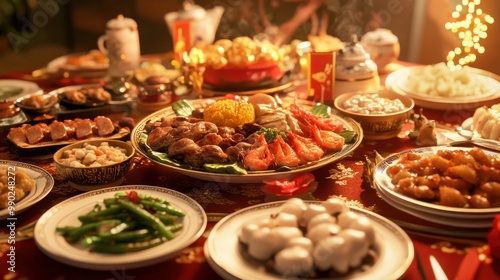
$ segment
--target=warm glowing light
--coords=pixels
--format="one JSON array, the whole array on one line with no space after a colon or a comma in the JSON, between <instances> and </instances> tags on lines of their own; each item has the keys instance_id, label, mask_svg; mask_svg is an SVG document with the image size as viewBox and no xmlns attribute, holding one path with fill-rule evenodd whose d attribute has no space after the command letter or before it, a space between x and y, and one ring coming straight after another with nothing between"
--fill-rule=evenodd
<instances>
[{"instance_id":1,"label":"warm glowing light","mask_svg":"<svg viewBox=\"0 0 500 280\"><path fill-rule=\"evenodd\" d=\"M477 54L481 54L485 52L485 48L480 43L481 39L485 39L487 36L488 24L492 24L495 19L478 7L481 3L481 0L462 0L461 5L457 5L452 13L451 12L452 21L446 23L444 28L455 34L461 40L460 47L457 47L453 50L448 52L447 58L447 65L453 70L462 68L463 66L473 62L477 59Z\"/></svg>"}]
</instances>

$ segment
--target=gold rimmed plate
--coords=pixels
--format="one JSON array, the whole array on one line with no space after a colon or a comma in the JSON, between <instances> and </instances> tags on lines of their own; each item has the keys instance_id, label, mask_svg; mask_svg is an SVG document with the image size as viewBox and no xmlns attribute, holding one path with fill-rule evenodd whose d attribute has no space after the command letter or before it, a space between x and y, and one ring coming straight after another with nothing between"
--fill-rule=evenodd
<instances>
[{"instance_id":1,"label":"gold rimmed plate","mask_svg":"<svg viewBox=\"0 0 500 280\"><path fill-rule=\"evenodd\" d=\"M144 118L137 124L132 132L130 137L132 144L137 151L150 160L166 168L194 178L208 181L234 183L259 183L265 180L275 180L287 178L300 173L310 172L337 161L347 156L359 146L363 138L363 131L359 124L351 118L336 113L336 111L332 111L331 118L340 122L346 130L352 131L358 136L350 143L345 144L341 151L332 153L325 154L320 160L314 162L310 162L295 168L284 171L277 170L255 171L248 171L246 175L215 173L202 170L197 170L180 167L157 159L151 155L147 147L141 144L143 140L147 135L145 129L146 124L157 121L165 117L175 117L175 113L171 107L167 107L151 114ZM189 101L195 109L203 107L215 102L217 99L197 99ZM297 103L307 109L312 107L314 103L310 101L301 100L297 100ZM293 101L284 98L283 102L288 104Z\"/></svg>"}]
</instances>

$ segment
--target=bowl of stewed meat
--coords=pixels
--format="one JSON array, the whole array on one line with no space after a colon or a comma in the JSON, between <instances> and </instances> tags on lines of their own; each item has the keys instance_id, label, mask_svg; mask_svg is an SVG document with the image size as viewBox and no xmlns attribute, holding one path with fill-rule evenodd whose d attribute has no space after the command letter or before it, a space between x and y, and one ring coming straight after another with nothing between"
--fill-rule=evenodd
<instances>
[{"instance_id":1,"label":"bowl of stewed meat","mask_svg":"<svg viewBox=\"0 0 500 280\"><path fill-rule=\"evenodd\" d=\"M123 182L125 174L129 171L132 158L136 150L128 143L118 140L101 140L80 141L64 147L58 150L53 156L58 173L68 180L68 184L74 188L83 191L88 191L106 187L119 185Z\"/></svg>"},{"instance_id":2,"label":"bowl of stewed meat","mask_svg":"<svg viewBox=\"0 0 500 280\"><path fill-rule=\"evenodd\" d=\"M334 101L334 105L337 110L359 122L363 130L365 138L374 140L389 139L397 136L408 120L414 105L414 101L408 97L400 95L388 89L381 89L375 92L371 91L344 93L338 96Z\"/></svg>"}]
</instances>

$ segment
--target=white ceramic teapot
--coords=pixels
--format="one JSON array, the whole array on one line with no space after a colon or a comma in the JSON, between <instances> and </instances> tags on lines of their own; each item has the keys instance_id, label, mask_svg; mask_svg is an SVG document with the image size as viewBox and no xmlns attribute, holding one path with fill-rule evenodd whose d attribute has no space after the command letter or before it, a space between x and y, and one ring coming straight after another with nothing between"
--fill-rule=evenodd
<instances>
[{"instance_id":1,"label":"white ceramic teapot","mask_svg":"<svg viewBox=\"0 0 500 280\"><path fill-rule=\"evenodd\" d=\"M378 90L380 84L380 80L378 75L377 66L365 49L358 41L356 35L353 35L351 42L343 42L344 48L337 52L336 60L335 87L335 91L334 95L337 96L340 94L348 92L363 91Z\"/></svg>"},{"instance_id":2,"label":"white ceramic teapot","mask_svg":"<svg viewBox=\"0 0 500 280\"><path fill-rule=\"evenodd\" d=\"M123 17L123 15L118 15L118 17L108 21L106 25L106 34L99 37L97 43L99 50L108 56L109 60L109 64L108 75L112 77L124 77L128 71L134 70L138 68L140 63L140 44L137 24L133 19Z\"/></svg>"},{"instance_id":3,"label":"white ceramic teapot","mask_svg":"<svg viewBox=\"0 0 500 280\"><path fill-rule=\"evenodd\" d=\"M219 25L221 18L224 12L224 8L220 6L217 6L211 9L207 10L197 5L191 0L185 0L183 4L183 9L177 12L173 12L167 13L164 17L171 33L174 34L176 22L189 22L190 26L190 35L189 37L190 47L198 43L208 44L212 44L215 38L215 34Z\"/></svg>"}]
</instances>

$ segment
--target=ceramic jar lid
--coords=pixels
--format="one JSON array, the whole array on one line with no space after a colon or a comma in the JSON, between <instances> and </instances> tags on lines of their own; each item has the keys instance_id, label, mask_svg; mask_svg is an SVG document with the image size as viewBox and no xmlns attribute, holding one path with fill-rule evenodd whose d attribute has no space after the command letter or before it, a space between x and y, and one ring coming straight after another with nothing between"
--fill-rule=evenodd
<instances>
[{"instance_id":1,"label":"ceramic jar lid","mask_svg":"<svg viewBox=\"0 0 500 280\"><path fill-rule=\"evenodd\" d=\"M198 5L194 4L194 2L190 0L187 0L183 2L183 9L177 12L177 20L199 20L204 19L207 15L207 13L205 9Z\"/></svg>"},{"instance_id":2,"label":"ceramic jar lid","mask_svg":"<svg viewBox=\"0 0 500 280\"><path fill-rule=\"evenodd\" d=\"M392 31L388 29L382 28L378 28L378 29L368 32L361 38L361 42L364 46L366 44L381 45L390 45L398 43L398 37L392 33Z\"/></svg>"},{"instance_id":3,"label":"ceramic jar lid","mask_svg":"<svg viewBox=\"0 0 500 280\"><path fill-rule=\"evenodd\" d=\"M367 79L371 78L377 75L377 67L376 65L364 48L358 41L356 35L353 35L351 42L344 42L344 46L343 49L337 52L336 61L336 80L342 80L351 81Z\"/></svg>"},{"instance_id":4,"label":"ceramic jar lid","mask_svg":"<svg viewBox=\"0 0 500 280\"><path fill-rule=\"evenodd\" d=\"M137 25L136 21L130 18L127 18L120 14L120 15L117 16L117 18L112 19L107 22L106 27L109 30L118 30L126 28L133 30L137 30Z\"/></svg>"}]
</instances>

